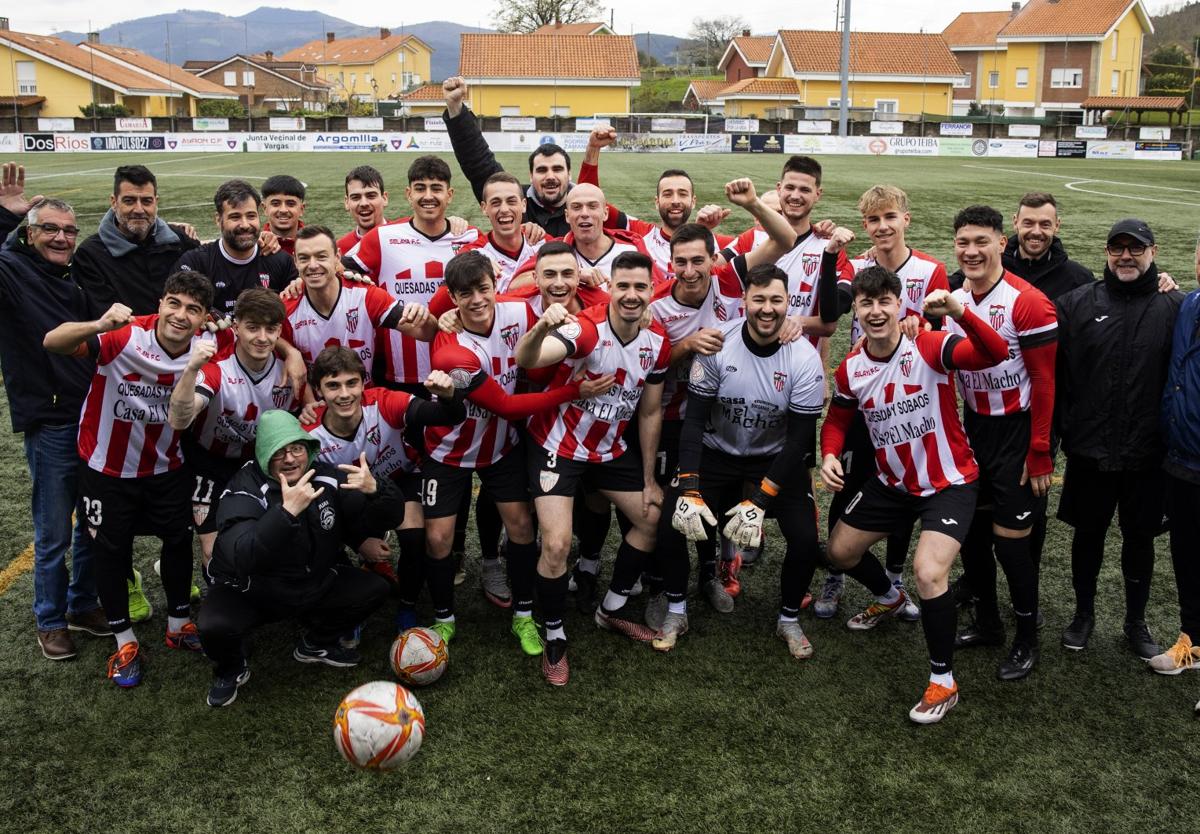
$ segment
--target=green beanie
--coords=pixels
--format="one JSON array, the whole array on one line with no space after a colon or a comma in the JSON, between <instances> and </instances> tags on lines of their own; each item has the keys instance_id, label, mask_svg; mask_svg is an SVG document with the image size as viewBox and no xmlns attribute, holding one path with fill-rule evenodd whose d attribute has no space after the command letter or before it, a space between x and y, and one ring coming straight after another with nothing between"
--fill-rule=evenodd
<instances>
[{"instance_id":1,"label":"green beanie","mask_svg":"<svg viewBox=\"0 0 1200 834\"><path fill-rule=\"evenodd\" d=\"M284 410L271 410L263 413L258 422L255 449L255 457L264 474L270 475L269 463L273 455L287 445L297 442L303 442L309 449L307 465L311 466L319 449L319 441L304 431L296 417Z\"/></svg>"}]
</instances>

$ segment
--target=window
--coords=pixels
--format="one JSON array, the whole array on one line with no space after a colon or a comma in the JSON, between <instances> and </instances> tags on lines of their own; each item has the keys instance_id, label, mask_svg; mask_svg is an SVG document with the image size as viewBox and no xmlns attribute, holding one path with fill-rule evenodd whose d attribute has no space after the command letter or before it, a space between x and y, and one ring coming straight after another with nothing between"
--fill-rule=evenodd
<instances>
[{"instance_id":1,"label":"window","mask_svg":"<svg viewBox=\"0 0 1200 834\"><path fill-rule=\"evenodd\" d=\"M989 88L994 89L998 88L1000 85L1000 74L997 70L989 72L988 83Z\"/></svg>"},{"instance_id":2,"label":"window","mask_svg":"<svg viewBox=\"0 0 1200 834\"><path fill-rule=\"evenodd\" d=\"M350 85L352 89L356 86L357 77L356 73L350 73Z\"/></svg>"},{"instance_id":3,"label":"window","mask_svg":"<svg viewBox=\"0 0 1200 834\"><path fill-rule=\"evenodd\" d=\"M1029 68L1017 68L1015 74L1015 86L1018 88L1027 88L1029 85Z\"/></svg>"},{"instance_id":4,"label":"window","mask_svg":"<svg viewBox=\"0 0 1200 834\"><path fill-rule=\"evenodd\" d=\"M1116 95L1120 90L1120 72L1116 70L1113 70L1111 76L1111 92Z\"/></svg>"},{"instance_id":5,"label":"window","mask_svg":"<svg viewBox=\"0 0 1200 834\"><path fill-rule=\"evenodd\" d=\"M368 73L364 73L364 79L365 83L370 84L370 83L372 79L371 73L367 72Z\"/></svg>"},{"instance_id":6,"label":"window","mask_svg":"<svg viewBox=\"0 0 1200 834\"><path fill-rule=\"evenodd\" d=\"M1110 57L1112 60L1116 60L1118 56L1119 30L1114 30L1112 34L1112 38L1111 53Z\"/></svg>"},{"instance_id":7,"label":"window","mask_svg":"<svg viewBox=\"0 0 1200 834\"><path fill-rule=\"evenodd\" d=\"M255 82L255 72L247 70L242 72L242 82L243 86L254 86Z\"/></svg>"},{"instance_id":8,"label":"window","mask_svg":"<svg viewBox=\"0 0 1200 834\"><path fill-rule=\"evenodd\" d=\"M972 81L973 77L971 72L966 72L963 76L954 83L954 87L959 88L972 88Z\"/></svg>"},{"instance_id":9,"label":"window","mask_svg":"<svg viewBox=\"0 0 1200 834\"><path fill-rule=\"evenodd\" d=\"M1055 68L1051 70L1051 88L1082 88L1082 70L1074 68Z\"/></svg>"},{"instance_id":10,"label":"window","mask_svg":"<svg viewBox=\"0 0 1200 834\"><path fill-rule=\"evenodd\" d=\"M898 100L880 99L875 99L875 111L879 113L894 114L898 112Z\"/></svg>"},{"instance_id":11,"label":"window","mask_svg":"<svg viewBox=\"0 0 1200 834\"><path fill-rule=\"evenodd\" d=\"M413 84L413 74L410 72L402 72L401 76L404 89L410 88Z\"/></svg>"},{"instance_id":12,"label":"window","mask_svg":"<svg viewBox=\"0 0 1200 834\"><path fill-rule=\"evenodd\" d=\"M36 67L35 62L31 61L16 61L16 69L19 95L33 95L37 94Z\"/></svg>"},{"instance_id":13,"label":"window","mask_svg":"<svg viewBox=\"0 0 1200 834\"><path fill-rule=\"evenodd\" d=\"M395 73L391 73L390 78L390 82L393 87L395 86L397 77Z\"/></svg>"},{"instance_id":14,"label":"window","mask_svg":"<svg viewBox=\"0 0 1200 834\"><path fill-rule=\"evenodd\" d=\"M236 71L224 71L224 86L229 87L237 86L237 75Z\"/></svg>"},{"instance_id":15,"label":"window","mask_svg":"<svg viewBox=\"0 0 1200 834\"><path fill-rule=\"evenodd\" d=\"M828 106L831 107L840 108L842 99L840 98L831 98L827 99Z\"/></svg>"},{"instance_id":16,"label":"window","mask_svg":"<svg viewBox=\"0 0 1200 834\"><path fill-rule=\"evenodd\" d=\"M502 106L499 108L501 117L514 117L522 115L520 106Z\"/></svg>"},{"instance_id":17,"label":"window","mask_svg":"<svg viewBox=\"0 0 1200 834\"><path fill-rule=\"evenodd\" d=\"M550 109L550 116L555 117L570 117L570 106L552 106Z\"/></svg>"}]
</instances>

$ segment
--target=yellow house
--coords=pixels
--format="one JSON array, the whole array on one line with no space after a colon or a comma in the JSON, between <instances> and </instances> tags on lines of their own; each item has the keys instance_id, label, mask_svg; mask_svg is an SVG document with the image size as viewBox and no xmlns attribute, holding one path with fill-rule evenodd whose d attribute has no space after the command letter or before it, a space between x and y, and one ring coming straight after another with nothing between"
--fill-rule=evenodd
<instances>
[{"instance_id":1,"label":"yellow house","mask_svg":"<svg viewBox=\"0 0 1200 834\"><path fill-rule=\"evenodd\" d=\"M613 35L461 34L460 73L469 84L472 109L481 116L535 116L588 117L598 114L624 114L630 111L631 89L641 82L636 48L633 36Z\"/></svg>"},{"instance_id":2,"label":"yellow house","mask_svg":"<svg viewBox=\"0 0 1200 834\"><path fill-rule=\"evenodd\" d=\"M49 117L81 117L81 108L93 104L122 104L138 117L194 116L198 99L237 98L227 90L188 75L182 68L167 64L135 50L93 43L77 46L58 38L0 29L0 92L7 96L30 96L44 99L30 115Z\"/></svg>"},{"instance_id":3,"label":"yellow house","mask_svg":"<svg viewBox=\"0 0 1200 834\"><path fill-rule=\"evenodd\" d=\"M431 75L432 47L413 35L396 35L386 28L380 28L378 37L363 37L338 40L335 33L327 33L325 38L312 41L279 56L278 60L286 62L301 62L317 66L322 76L332 85L335 99L367 101L394 97L429 80Z\"/></svg>"},{"instance_id":4,"label":"yellow house","mask_svg":"<svg viewBox=\"0 0 1200 834\"><path fill-rule=\"evenodd\" d=\"M1082 113L1082 102L1091 96L1136 97L1140 92L1144 35L1154 32L1151 20L1141 0L1030 0L1023 7L1015 1L1009 11L960 14L943 33L965 74L955 93L955 114L965 114L971 101L994 106L1003 105L1005 115L1041 117L1054 112Z\"/></svg>"}]
</instances>

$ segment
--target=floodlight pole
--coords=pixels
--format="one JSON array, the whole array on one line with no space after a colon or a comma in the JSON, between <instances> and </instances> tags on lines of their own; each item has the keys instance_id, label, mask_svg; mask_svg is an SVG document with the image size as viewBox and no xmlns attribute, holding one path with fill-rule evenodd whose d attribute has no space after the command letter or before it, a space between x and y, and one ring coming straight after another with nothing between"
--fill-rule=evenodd
<instances>
[{"instance_id":1,"label":"floodlight pole","mask_svg":"<svg viewBox=\"0 0 1200 834\"><path fill-rule=\"evenodd\" d=\"M850 42L850 12L851 0L843 0L842 36L841 43L840 70L840 86L841 96L839 104L839 137L846 137L848 133L848 85Z\"/></svg>"}]
</instances>

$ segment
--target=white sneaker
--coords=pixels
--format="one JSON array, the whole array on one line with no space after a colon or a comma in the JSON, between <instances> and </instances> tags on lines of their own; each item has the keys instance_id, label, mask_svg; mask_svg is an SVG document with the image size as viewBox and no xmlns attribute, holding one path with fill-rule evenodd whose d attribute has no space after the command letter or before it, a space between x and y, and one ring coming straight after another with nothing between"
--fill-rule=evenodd
<instances>
[{"instance_id":1,"label":"white sneaker","mask_svg":"<svg viewBox=\"0 0 1200 834\"><path fill-rule=\"evenodd\" d=\"M912 595L907 594L903 579L901 578L893 581L893 586L899 591L905 594L905 603L897 613L897 617L902 620L908 622L915 622L920 620L921 612Z\"/></svg>"},{"instance_id":2,"label":"white sneaker","mask_svg":"<svg viewBox=\"0 0 1200 834\"><path fill-rule=\"evenodd\" d=\"M806 659L812 657L813 649L810 642L797 621L788 621L778 620L777 625L776 635L786 642L791 656L797 659Z\"/></svg>"},{"instance_id":3,"label":"white sneaker","mask_svg":"<svg viewBox=\"0 0 1200 834\"><path fill-rule=\"evenodd\" d=\"M835 574L829 573L826 578L819 594L813 603L813 612L816 617L824 619L833 618L836 614L844 589L845 578L843 574Z\"/></svg>"}]
</instances>

